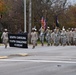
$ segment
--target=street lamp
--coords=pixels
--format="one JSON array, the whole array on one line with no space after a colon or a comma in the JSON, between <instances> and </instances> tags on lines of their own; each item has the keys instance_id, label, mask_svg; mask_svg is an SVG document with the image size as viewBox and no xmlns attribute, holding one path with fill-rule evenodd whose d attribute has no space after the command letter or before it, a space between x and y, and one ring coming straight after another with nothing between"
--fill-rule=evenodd
<instances>
[{"instance_id":1,"label":"street lamp","mask_svg":"<svg viewBox=\"0 0 76 75\"><path fill-rule=\"evenodd\" d=\"M29 34L28 35L29 43L31 43L31 15L32 9L31 11L32 7L31 8L32 4L31 0L29 0Z\"/></svg>"},{"instance_id":2,"label":"street lamp","mask_svg":"<svg viewBox=\"0 0 76 75\"><path fill-rule=\"evenodd\" d=\"M24 0L24 32L26 32L26 0Z\"/></svg>"}]
</instances>

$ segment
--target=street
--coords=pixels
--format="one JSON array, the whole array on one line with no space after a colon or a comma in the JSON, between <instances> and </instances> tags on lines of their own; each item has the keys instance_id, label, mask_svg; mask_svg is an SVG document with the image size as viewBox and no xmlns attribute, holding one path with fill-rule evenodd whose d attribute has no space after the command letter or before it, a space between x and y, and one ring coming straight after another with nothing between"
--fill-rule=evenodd
<instances>
[{"instance_id":1,"label":"street","mask_svg":"<svg viewBox=\"0 0 76 75\"><path fill-rule=\"evenodd\" d=\"M9 58L0 59L0 75L76 75L76 46L49 46L49 47L45 45L44 47L43 47L39 45L34 49L33 50L31 44L28 49L17 48L9 47L6 49L5 50L4 46L0 46L0 56L6 56ZM21 56L16 54L20 54L19 53L25 54L25 53L29 54L26 56Z\"/></svg>"}]
</instances>

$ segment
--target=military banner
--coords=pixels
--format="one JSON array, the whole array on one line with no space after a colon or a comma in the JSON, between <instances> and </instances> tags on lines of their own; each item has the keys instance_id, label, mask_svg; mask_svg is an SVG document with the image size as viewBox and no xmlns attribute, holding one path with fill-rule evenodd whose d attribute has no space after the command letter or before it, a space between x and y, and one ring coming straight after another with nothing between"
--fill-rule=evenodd
<instances>
[{"instance_id":1,"label":"military banner","mask_svg":"<svg viewBox=\"0 0 76 75\"><path fill-rule=\"evenodd\" d=\"M23 33L21 34L8 34L9 42L9 46L12 47L27 48L28 48L27 33Z\"/></svg>"}]
</instances>

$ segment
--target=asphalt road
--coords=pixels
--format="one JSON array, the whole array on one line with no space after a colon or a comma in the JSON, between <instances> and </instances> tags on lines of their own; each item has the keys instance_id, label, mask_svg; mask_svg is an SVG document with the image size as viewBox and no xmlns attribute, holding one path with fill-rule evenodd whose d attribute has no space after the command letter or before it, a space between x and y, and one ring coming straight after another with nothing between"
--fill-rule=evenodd
<instances>
[{"instance_id":1,"label":"asphalt road","mask_svg":"<svg viewBox=\"0 0 76 75\"><path fill-rule=\"evenodd\" d=\"M0 75L76 75L76 64L74 63L57 63L43 62L32 62L18 61L6 61L4 62L0 62Z\"/></svg>"},{"instance_id":2,"label":"asphalt road","mask_svg":"<svg viewBox=\"0 0 76 75\"><path fill-rule=\"evenodd\" d=\"M38 46L34 49L32 49L32 45L31 47L30 45L28 49L16 48L9 47L6 49L5 50L4 46L0 46L0 56L8 56L8 58L6 59L0 59L0 75L76 75L76 46L61 46L55 47L57 46L51 46L47 47L46 45L43 47L41 47L40 45ZM22 54L26 53L29 55L27 56L19 56L14 54L18 54L20 53L24 53Z\"/></svg>"}]
</instances>

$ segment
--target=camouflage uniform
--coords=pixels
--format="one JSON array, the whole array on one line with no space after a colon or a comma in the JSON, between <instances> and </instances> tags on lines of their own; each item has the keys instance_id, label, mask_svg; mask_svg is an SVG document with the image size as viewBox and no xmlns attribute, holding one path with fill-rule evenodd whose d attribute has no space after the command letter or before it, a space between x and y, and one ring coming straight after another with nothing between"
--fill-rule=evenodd
<instances>
[{"instance_id":1,"label":"camouflage uniform","mask_svg":"<svg viewBox=\"0 0 76 75\"><path fill-rule=\"evenodd\" d=\"M64 45L62 46L66 45L66 31L64 30L62 30L61 35L61 45Z\"/></svg>"},{"instance_id":2,"label":"camouflage uniform","mask_svg":"<svg viewBox=\"0 0 76 75\"><path fill-rule=\"evenodd\" d=\"M8 33L6 28L2 34L1 38L3 41L4 46L5 44L5 48L7 48L8 40Z\"/></svg>"},{"instance_id":3,"label":"camouflage uniform","mask_svg":"<svg viewBox=\"0 0 76 75\"><path fill-rule=\"evenodd\" d=\"M37 46L38 34L37 29L35 29L36 35L36 46Z\"/></svg>"},{"instance_id":4,"label":"camouflage uniform","mask_svg":"<svg viewBox=\"0 0 76 75\"><path fill-rule=\"evenodd\" d=\"M49 28L49 26L46 31L46 38L45 36L47 43L48 47L49 46L51 41L51 32Z\"/></svg>"},{"instance_id":5,"label":"camouflage uniform","mask_svg":"<svg viewBox=\"0 0 76 75\"><path fill-rule=\"evenodd\" d=\"M76 27L75 30L73 33L73 40L75 46L76 44Z\"/></svg>"},{"instance_id":6,"label":"camouflage uniform","mask_svg":"<svg viewBox=\"0 0 76 75\"><path fill-rule=\"evenodd\" d=\"M59 45L60 41L60 34L59 29L56 29L55 34L55 43L54 43L57 47Z\"/></svg>"},{"instance_id":7,"label":"camouflage uniform","mask_svg":"<svg viewBox=\"0 0 76 75\"><path fill-rule=\"evenodd\" d=\"M31 43L33 44L33 48L35 48L37 36L36 38L36 34L37 35L34 28L33 30L32 28L31 37Z\"/></svg>"},{"instance_id":8,"label":"camouflage uniform","mask_svg":"<svg viewBox=\"0 0 76 75\"><path fill-rule=\"evenodd\" d=\"M42 28L38 31L40 31L40 35L39 36L42 46L44 45L44 28Z\"/></svg>"},{"instance_id":9,"label":"camouflage uniform","mask_svg":"<svg viewBox=\"0 0 76 75\"><path fill-rule=\"evenodd\" d=\"M66 40L68 46L69 44L70 46L70 34L69 30L67 30L66 35L67 42Z\"/></svg>"},{"instance_id":10,"label":"camouflage uniform","mask_svg":"<svg viewBox=\"0 0 76 75\"><path fill-rule=\"evenodd\" d=\"M70 34L70 44L73 45L73 31L71 29Z\"/></svg>"},{"instance_id":11,"label":"camouflage uniform","mask_svg":"<svg viewBox=\"0 0 76 75\"><path fill-rule=\"evenodd\" d=\"M51 33L51 37L52 45L56 44L55 43L55 32L53 32Z\"/></svg>"}]
</instances>

